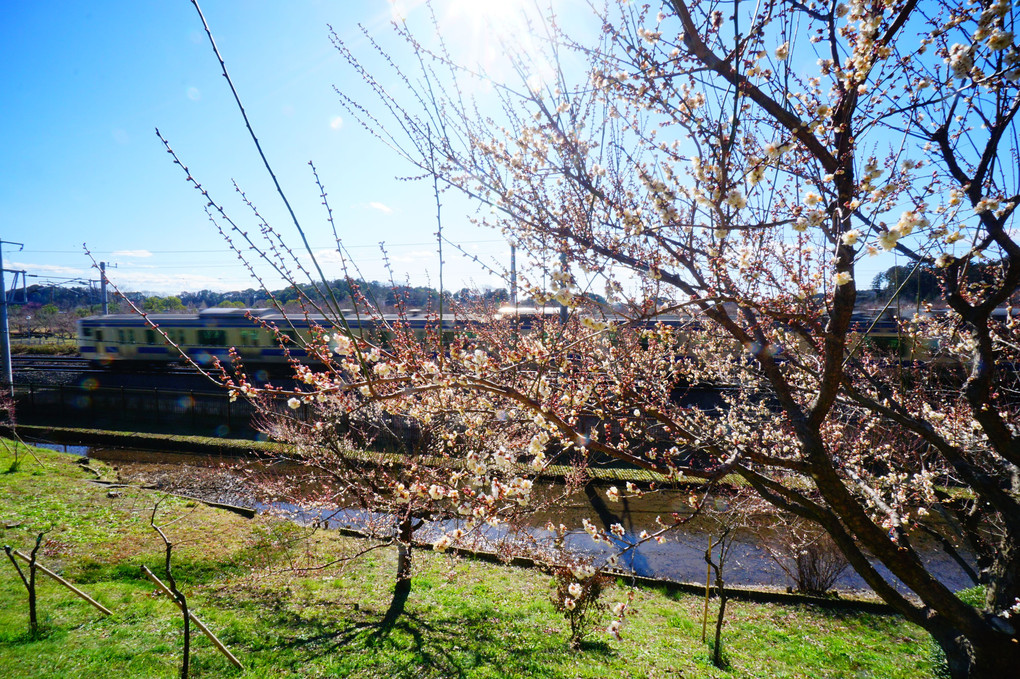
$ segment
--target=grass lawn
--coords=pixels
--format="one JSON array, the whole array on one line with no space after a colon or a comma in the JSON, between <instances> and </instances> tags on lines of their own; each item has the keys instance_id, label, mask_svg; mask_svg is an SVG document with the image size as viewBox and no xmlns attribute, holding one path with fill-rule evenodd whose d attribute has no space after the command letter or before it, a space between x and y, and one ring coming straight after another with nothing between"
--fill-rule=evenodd
<instances>
[{"instance_id":1,"label":"grass lawn","mask_svg":"<svg viewBox=\"0 0 1020 679\"><path fill-rule=\"evenodd\" d=\"M579 651L567 648L568 627L549 602L551 578L537 571L501 567L429 552L417 552L413 588L405 616L384 636L376 626L388 604L396 558L390 549L375 550L347 567L295 572L286 565L317 564L365 544L324 532L313 532L262 516L252 520L173 497L160 503L158 520L175 543L174 572L194 611L246 665L246 671L235 670L207 639L193 628L191 677L614 677L873 677L882 679L931 676L928 635L897 617L829 612L813 608L729 602L723 637L729 665L724 671L711 666L709 646L700 643L702 599L645 589L635 591L635 614L626 622L623 642L596 631ZM142 564L163 576L163 544L148 524L158 494L135 488L110 489L87 482L95 475L77 464L75 457L36 449L39 462L23 453L17 469L11 472L13 443L0 446L0 541L28 553L38 531L47 530L39 558L115 612L108 618L41 574L38 578L40 637L29 638L27 594L6 556L0 567L0 677L173 677L178 673L182 623L175 608L139 571ZM609 604L626 599L628 590L622 583L607 594Z\"/></svg>"}]
</instances>

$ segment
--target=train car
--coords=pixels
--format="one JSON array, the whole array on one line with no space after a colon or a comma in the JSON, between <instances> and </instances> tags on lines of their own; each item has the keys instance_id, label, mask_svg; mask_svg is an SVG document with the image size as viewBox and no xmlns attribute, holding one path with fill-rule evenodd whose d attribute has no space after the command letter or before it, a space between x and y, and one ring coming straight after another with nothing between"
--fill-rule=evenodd
<instances>
[{"instance_id":1,"label":"train car","mask_svg":"<svg viewBox=\"0 0 1020 679\"><path fill-rule=\"evenodd\" d=\"M309 358L305 346L311 336L312 324L333 333L336 324L322 316L285 315L273 309L234 309L210 308L195 314L150 314L145 317L135 314L116 314L86 318L78 322L78 344L81 355L96 364L110 366L153 365L183 362L183 354L201 366L211 365L215 359L226 362L232 346L246 365L287 365L289 358L304 360ZM400 322L416 333L424 333L427 326L435 327L436 319L422 314L410 314L406 316L386 316L381 319L351 317L347 319L354 335L371 334L375 340L385 339L387 324ZM453 330L453 319L444 319L444 332Z\"/></svg>"},{"instance_id":2,"label":"train car","mask_svg":"<svg viewBox=\"0 0 1020 679\"><path fill-rule=\"evenodd\" d=\"M306 361L310 358L305 348L314 324L333 334L337 329L332 321L322 316L285 315L273 309L210 308L196 314L116 314L86 318L78 321L78 344L81 355L97 365L118 366L171 364L183 361L182 353L200 365L211 365L215 358L225 362L232 346L246 365L287 365L290 358ZM868 346L893 355L898 360L927 360L938 349L933 340L921 346L905 337L899 326L899 318L890 310L863 310L853 316L852 332L865 340ZM373 342L384 342L389 338L388 326L399 324L419 336L438 327L436 316L413 310L405 315L363 316L348 314L347 320L353 334L370 336ZM527 332L541 320L552 321L559 313L558 308L503 307L496 316L515 318L520 330ZM443 335L470 330L470 325L487 322L482 317L458 318L444 317ZM690 316L664 316L651 321L683 328L700 327ZM622 316L606 319L621 324L627 321ZM1004 309L995 319L1006 320Z\"/></svg>"}]
</instances>

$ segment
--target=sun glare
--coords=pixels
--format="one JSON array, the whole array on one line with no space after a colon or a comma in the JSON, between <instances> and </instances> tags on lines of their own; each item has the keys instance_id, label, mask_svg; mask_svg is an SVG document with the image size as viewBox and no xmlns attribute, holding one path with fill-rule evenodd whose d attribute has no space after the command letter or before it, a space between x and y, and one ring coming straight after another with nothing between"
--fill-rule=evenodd
<instances>
[{"instance_id":1,"label":"sun glare","mask_svg":"<svg viewBox=\"0 0 1020 679\"><path fill-rule=\"evenodd\" d=\"M526 14L536 6L529 0L447 0L437 5L437 9L442 8L441 20L451 29L448 35L455 35L467 58L488 69L499 68L505 56L504 49L511 45L516 49L529 50L528 45L532 40Z\"/></svg>"},{"instance_id":2,"label":"sun glare","mask_svg":"<svg viewBox=\"0 0 1020 679\"><path fill-rule=\"evenodd\" d=\"M427 4L435 14L442 40L453 58L462 65L479 69L490 77L511 77L512 67L507 57L510 51L535 59L542 51L537 45L532 30L541 23L540 17L534 15L539 10L533 0L390 0L390 19L399 23L406 21L414 23L424 18ZM529 27L529 15L533 22ZM534 62L531 66L539 69Z\"/></svg>"},{"instance_id":3,"label":"sun glare","mask_svg":"<svg viewBox=\"0 0 1020 679\"><path fill-rule=\"evenodd\" d=\"M452 16L462 16L479 25L493 24L497 28L504 25L520 21L522 11L527 3L526 0L448 0L448 13Z\"/></svg>"}]
</instances>

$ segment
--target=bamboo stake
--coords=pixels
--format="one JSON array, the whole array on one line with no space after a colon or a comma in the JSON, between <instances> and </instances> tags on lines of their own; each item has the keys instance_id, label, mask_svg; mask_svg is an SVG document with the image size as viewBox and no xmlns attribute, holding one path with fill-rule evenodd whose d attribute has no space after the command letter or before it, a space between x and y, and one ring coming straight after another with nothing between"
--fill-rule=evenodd
<instances>
[{"instance_id":1,"label":"bamboo stake","mask_svg":"<svg viewBox=\"0 0 1020 679\"><path fill-rule=\"evenodd\" d=\"M212 642L227 658L233 665L239 669L243 670L244 666L230 651L194 614L190 609L188 613L191 620ZM167 595L170 600L180 608L180 604L169 588L149 569L144 564L141 568L144 574Z\"/></svg>"},{"instance_id":2,"label":"bamboo stake","mask_svg":"<svg viewBox=\"0 0 1020 679\"><path fill-rule=\"evenodd\" d=\"M710 563L706 565L706 584L703 617L702 642L705 643L707 636L707 620L710 594L711 572L711 565ZM709 545L707 554L710 554L713 547L713 538L710 537Z\"/></svg>"},{"instance_id":3,"label":"bamboo stake","mask_svg":"<svg viewBox=\"0 0 1020 679\"><path fill-rule=\"evenodd\" d=\"M107 615L113 615L111 611L60 576L40 564L37 561L34 566L43 573L47 575L70 590L78 596L89 603L102 612ZM31 563L30 557L17 550L12 550L13 553L27 563Z\"/></svg>"}]
</instances>

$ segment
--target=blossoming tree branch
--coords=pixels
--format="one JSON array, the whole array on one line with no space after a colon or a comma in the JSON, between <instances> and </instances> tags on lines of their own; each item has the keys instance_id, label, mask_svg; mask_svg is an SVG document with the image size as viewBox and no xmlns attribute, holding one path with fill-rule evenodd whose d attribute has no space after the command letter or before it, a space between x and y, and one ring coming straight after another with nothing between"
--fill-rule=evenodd
<instances>
[{"instance_id":1,"label":"blossoming tree branch","mask_svg":"<svg viewBox=\"0 0 1020 679\"><path fill-rule=\"evenodd\" d=\"M438 510L494 524L528 503L530 479L556 456L568 456L579 470L608 458L677 479L683 475L713 484L735 474L772 505L821 526L874 591L941 644L954 678L1004 675L1020 664L1020 420L1017 375L1020 333L1013 307L1020 284L1020 249L1013 220L1019 194L1015 116L1020 108L1020 56L1013 31L1017 10L1005 2L827 1L700 2L669 1L657 6L623 2L582 15L529 14L528 34L493 35L504 59L494 72L463 61L429 31L437 22L394 21L408 54L360 53L333 34L334 46L365 83L365 93L338 92L352 117L445 190L461 191L484 207L476 221L499 230L536 264L521 273L531 299L567 309L566 319L533 321L526 329L513 315L446 332L439 322L423 337L396 323L385 342L350 335L345 313L327 298L307 298L308 307L337 320L312 343L326 369L297 368L303 384L291 405L314 404L317 420L290 437L329 451L334 421L356 415L397 416L426 425L430 454L460 461L464 470L443 476L438 467L377 465L370 483L357 486L366 503L405 516L402 532ZM891 353L868 339L868 320L911 302L897 299L862 316L858 274L872 259L893 258L940 272L941 301L897 318L898 346ZM937 541L986 592L979 607L965 602L929 571L915 546L922 535ZM682 394L700 384L719 388L722 407L691 406ZM212 213L227 235L247 234L214 208ZM439 539L438 548L463 538L460 533ZM609 540L608 533L589 523L592 536Z\"/></svg>"}]
</instances>

